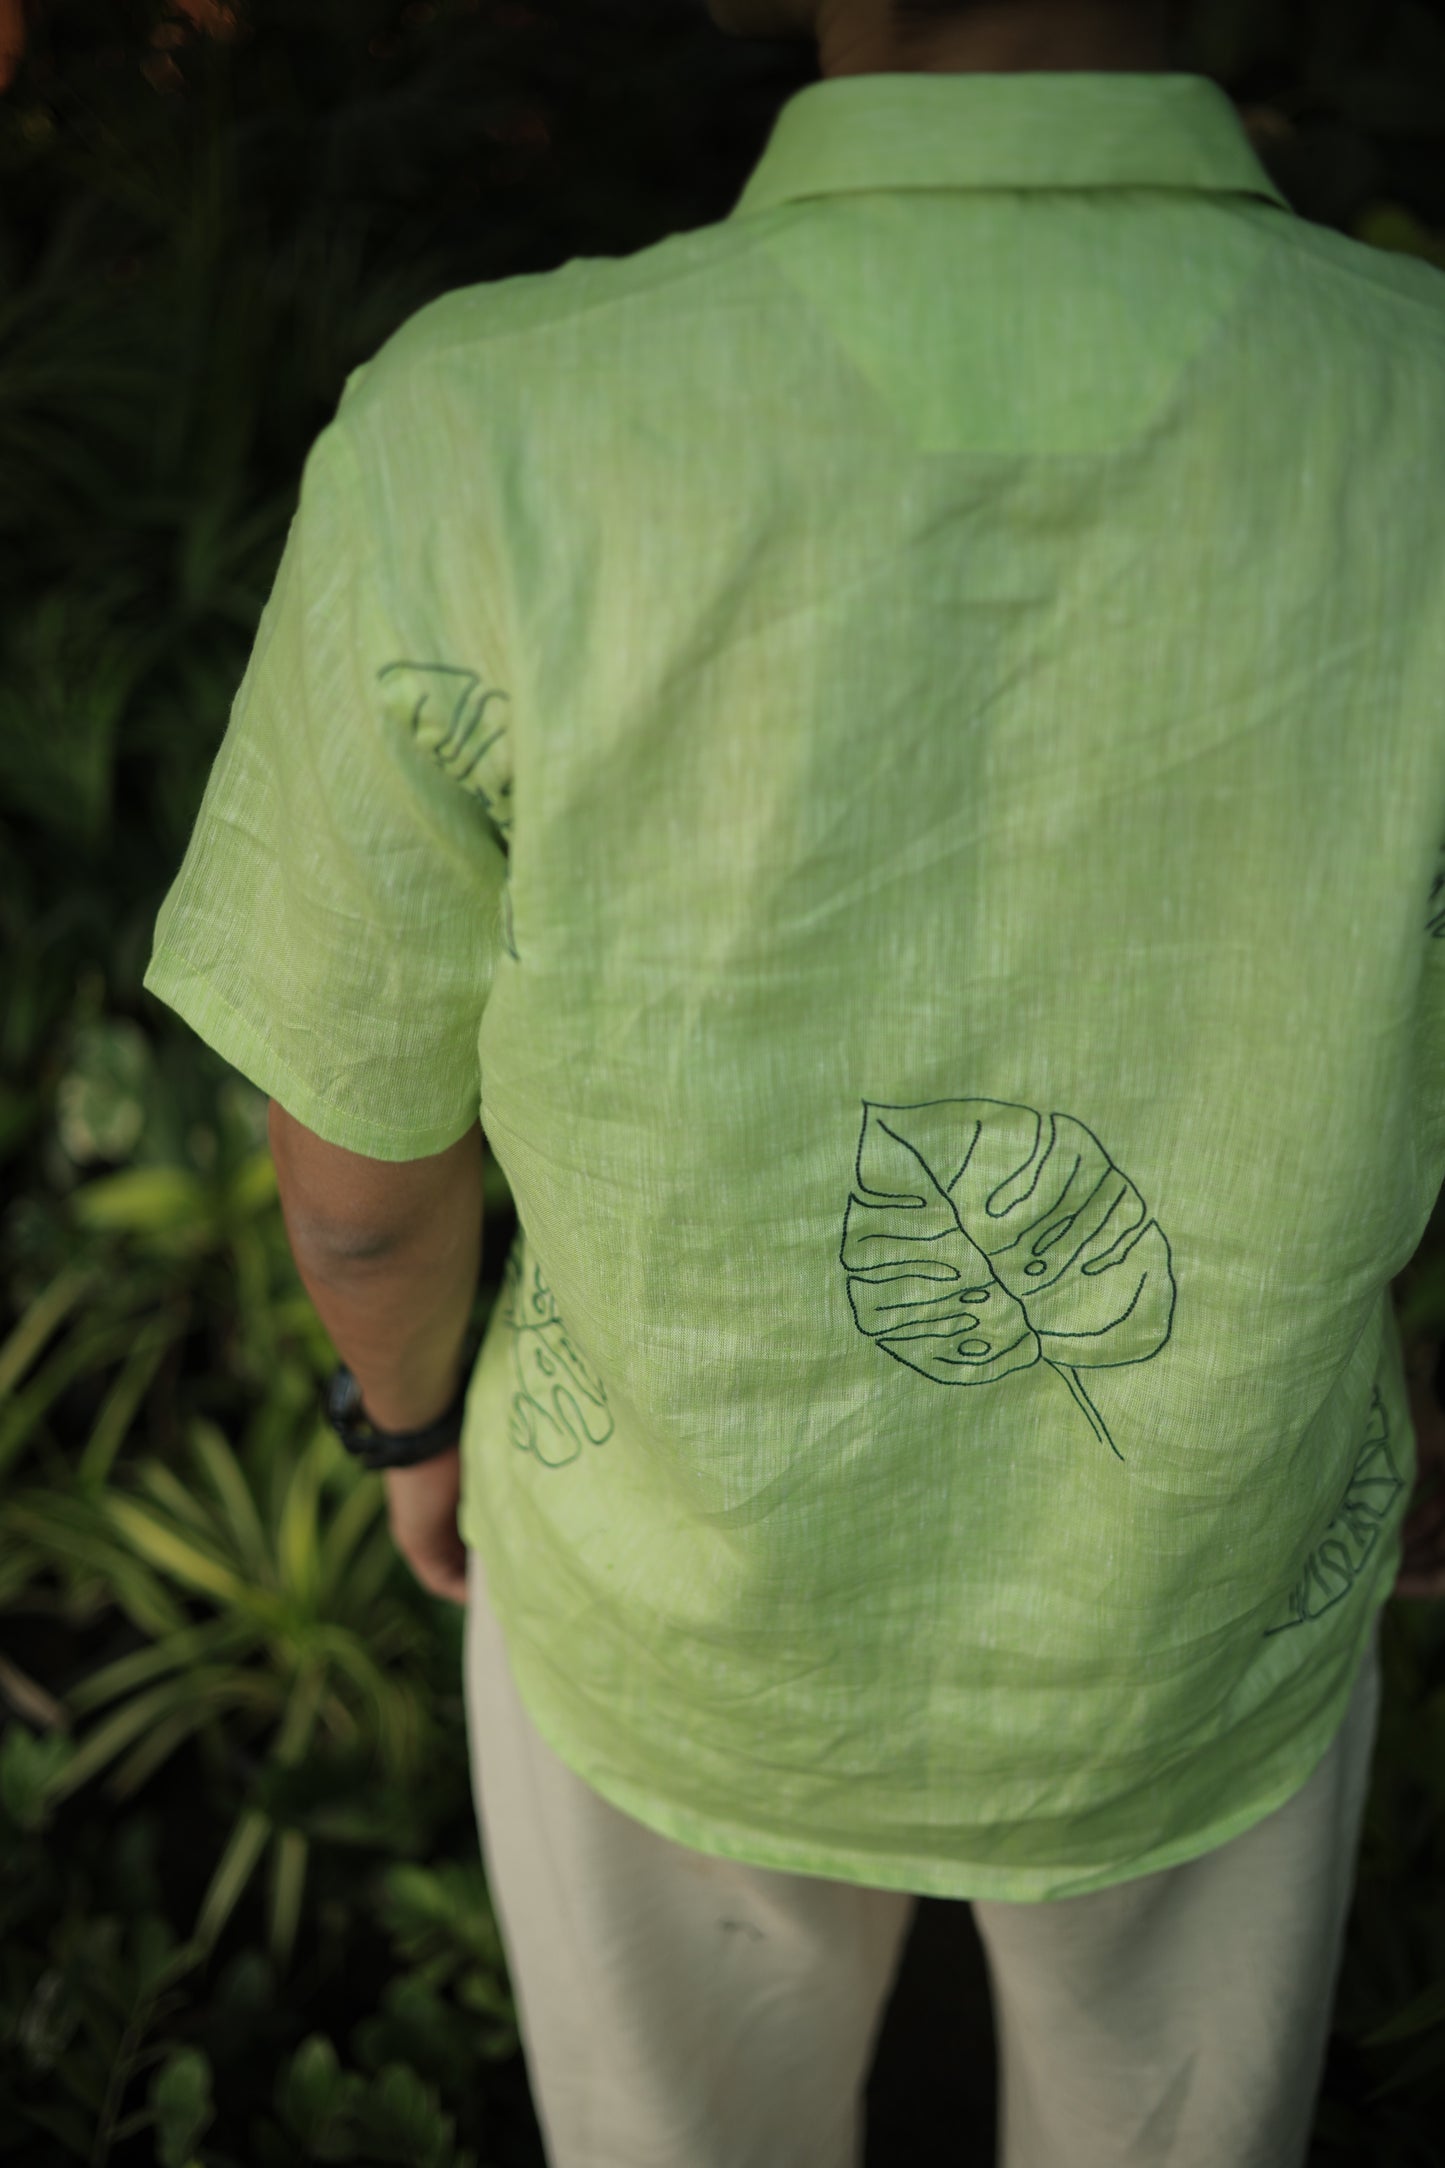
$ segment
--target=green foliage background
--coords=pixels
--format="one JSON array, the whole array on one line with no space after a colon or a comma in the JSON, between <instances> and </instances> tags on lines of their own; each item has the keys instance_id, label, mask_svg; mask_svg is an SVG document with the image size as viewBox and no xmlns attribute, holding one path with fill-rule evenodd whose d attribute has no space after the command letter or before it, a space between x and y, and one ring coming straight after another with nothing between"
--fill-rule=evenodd
<instances>
[{"instance_id":1,"label":"green foliage background","mask_svg":"<svg viewBox=\"0 0 1445 2168\"><path fill-rule=\"evenodd\" d=\"M422 1595L391 1547L380 1494L318 1422L318 1388L335 1357L296 1277L278 1213L261 1096L140 990L157 907L179 861L280 554L305 454L352 369L418 306L449 287L631 250L729 211L784 99L817 73L811 46L726 40L688 0L236 0L30 0L24 58L0 103L0 1398L0 2155L31 2162L521 2161L541 2158L521 2108L514 2015L473 1827L458 1686L460 1615ZM1207 0L1187 15L1179 57L1233 95L1265 162L1302 215L1445 267L1445 3ZM1315 2156L1320 2162L1435 2162L1445 2047L1445 1663L1439 1607L1394 1605L1386 1616L1386 1708ZM1441 1229L1433 1228L1410 1275L1406 1325L1445 1323ZM512 1207L493 1167L479 1323L495 1297Z\"/></svg>"}]
</instances>

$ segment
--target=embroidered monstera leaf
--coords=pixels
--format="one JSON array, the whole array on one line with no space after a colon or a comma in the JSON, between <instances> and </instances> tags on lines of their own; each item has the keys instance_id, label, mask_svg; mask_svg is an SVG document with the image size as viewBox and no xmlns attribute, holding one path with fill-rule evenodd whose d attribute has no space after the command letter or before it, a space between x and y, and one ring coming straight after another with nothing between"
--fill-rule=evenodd
<instances>
[{"instance_id":1,"label":"embroidered monstera leaf","mask_svg":"<svg viewBox=\"0 0 1445 2168\"><path fill-rule=\"evenodd\" d=\"M905 1105L864 1102L855 1191L848 1201L841 1251L855 1323L889 1355L939 1384L986 1385L1044 1360L1058 1371L1097 1434L1119 1452L1078 1377L1078 1370L1139 1362L1157 1353L1169 1337L1176 1291L1167 1241L1136 1190L1086 1125L1070 1116L984 1098L960 1098Z\"/></svg>"},{"instance_id":2,"label":"embroidered monstera leaf","mask_svg":"<svg viewBox=\"0 0 1445 2168\"><path fill-rule=\"evenodd\" d=\"M512 1396L509 1430L512 1443L550 1467L566 1465L579 1457L585 1444L602 1445L611 1437L614 1423L603 1382L569 1334L538 1263L524 1257L524 1235L519 1229L506 1263L502 1293L503 1318L511 1333L515 1390Z\"/></svg>"},{"instance_id":3,"label":"embroidered monstera leaf","mask_svg":"<svg viewBox=\"0 0 1445 2168\"><path fill-rule=\"evenodd\" d=\"M376 672L386 702L405 722L418 746L456 783L482 805L503 853L509 855L512 820L512 749L506 714L511 696L501 687L486 685L475 670L437 662L396 659ZM508 954L518 960L512 913L510 880L503 882L499 900L499 931Z\"/></svg>"},{"instance_id":4,"label":"embroidered monstera leaf","mask_svg":"<svg viewBox=\"0 0 1445 2168\"><path fill-rule=\"evenodd\" d=\"M504 840L511 827L511 775L510 746L505 718L489 712L498 701L506 707L511 696L500 687L485 685L477 672L456 665L399 659L386 664L376 673L388 700L397 702L418 745L451 777L481 801Z\"/></svg>"},{"instance_id":5,"label":"embroidered monstera leaf","mask_svg":"<svg viewBox=\"0 0 1445 2168\"><path fill-rule=\"evenodd\" d=\"M1368 1424L1345 1494L1288 1597L1284 1617L1265 1631L1267 1636L1314 1619L1345 1597L1376 1549L1381 1531L1394 1513L1403 1482L1391 1454L1389 1420L1378 1386L1373 1389Z\"/></svg>"}]
</instances>

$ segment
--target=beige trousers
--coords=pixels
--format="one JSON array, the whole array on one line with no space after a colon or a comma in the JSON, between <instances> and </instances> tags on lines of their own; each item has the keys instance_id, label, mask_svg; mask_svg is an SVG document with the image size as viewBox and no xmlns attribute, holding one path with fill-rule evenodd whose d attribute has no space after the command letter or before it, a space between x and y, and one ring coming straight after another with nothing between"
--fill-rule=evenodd
<instances>
[{"instance_id":1,"label":"beige trousers","mask_svg":"<svg viewBox=\"0 0 1445 2168\"><path fill-rule=\"evenodd\" d=\"M463 1667L469 1750L484 1867L509 1963L530 2085L550 2168L861 2168L864 2088L917 1897L706 1857L655 1833L595 1794L538 1736L515 1689L478 1553L471 1550ZM1303 2168L1323 2068L1376 1730L1380 1666L1374 1637L1341 1732L1304 1789L1257 1825L1201 1858L1080 1897L1028 1904L973 1900L996 2016L1000 2168ZM942 2134L930 2168L996 2168L965 2128Z\"/></svg>"}]
</instances>

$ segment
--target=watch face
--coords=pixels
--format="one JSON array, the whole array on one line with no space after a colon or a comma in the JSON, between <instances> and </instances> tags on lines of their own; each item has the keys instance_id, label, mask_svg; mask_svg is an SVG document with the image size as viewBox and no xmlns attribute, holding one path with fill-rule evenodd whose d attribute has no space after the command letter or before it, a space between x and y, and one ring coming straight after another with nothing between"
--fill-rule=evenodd
<instances>
[{"instance_id":1,"label":"watch face","mask_svg":"<svg viewBox=\"0 0 1445 2168\"><path fill-rule=\"evenodd\" d=\"M354 1417L360 1409L361 1399L358 1383L353 1374L342 1365L334 1374L328 1387L327 1396L328 1411L332 1416L344 1419Z\"/></svg>"}]
</instances>

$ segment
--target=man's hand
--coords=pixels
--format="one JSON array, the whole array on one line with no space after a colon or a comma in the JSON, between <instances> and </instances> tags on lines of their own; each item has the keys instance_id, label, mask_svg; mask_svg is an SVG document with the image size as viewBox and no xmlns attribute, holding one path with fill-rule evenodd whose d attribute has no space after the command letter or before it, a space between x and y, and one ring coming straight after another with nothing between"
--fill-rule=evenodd
<instances>
[{"instance_id":1,"label":"man's hand","mask_svg":"<svg viewBox=\"0 0 1445 2168\"><path fill-rule=\"evenodd\" d=\"M422 1587L432 1594L466 1606L466 1548L457 1525L460 1490L460 1445L410 1467L383 1470L393 1542Z\"/></svg>"},{"instance_id":2,"label":"man's hand","mask_svg":"<svg viewBox=\"0 0 1445 2168\"><path fill-rule=\"evenodd\" d=\"M1414 1496L1402 1528L1402 1563L1392 1594L1417 1598L1434 1598L1445 1595L1445 1416L1433 1384L1433 1365L1422 1362L1409 1370L1408 1381L1410 1408L1417 1441L1417 1478Z\"/></svg>"}]
</instances>

